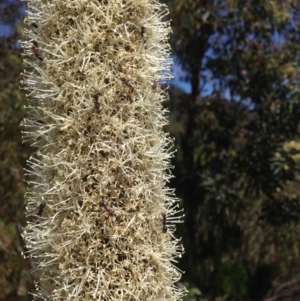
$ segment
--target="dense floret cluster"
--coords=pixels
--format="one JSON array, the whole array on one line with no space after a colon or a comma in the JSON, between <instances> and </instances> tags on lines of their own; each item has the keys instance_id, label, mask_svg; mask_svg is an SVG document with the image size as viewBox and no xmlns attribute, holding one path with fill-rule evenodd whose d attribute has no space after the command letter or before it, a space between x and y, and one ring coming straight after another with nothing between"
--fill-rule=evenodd
<instances>
[{"instance_id":1,"label":"dense floret cluster","mask_svg":"<svg viewBox=\"0 0 300 301\"><path fill-rule=\"evenodd\" d=\"M172 139L162 130L167 121L162 104L168 96L159 83L170 77L167 72L170 67L168 37L170 30L169 23L162 20L168 12L166 7L153 0L29 0L28 5L27 27L24 31L26 39L23 43L25 67L23 87L28 91L28 117L23 121L24 139L37 148L28 163L28 180L27 207L30 218L23 234L29 251L26 255L32 257L35 264L34 274L37 288L34 298L54 301L63 300L97 300L106 301L111 300L172 301L181 299L183 293L173 285L182 275L173 264L183 251L174 235L174 224L179 221L176 197L166 185L170 178L170 163Z\"/></svg>"}]
</instances>

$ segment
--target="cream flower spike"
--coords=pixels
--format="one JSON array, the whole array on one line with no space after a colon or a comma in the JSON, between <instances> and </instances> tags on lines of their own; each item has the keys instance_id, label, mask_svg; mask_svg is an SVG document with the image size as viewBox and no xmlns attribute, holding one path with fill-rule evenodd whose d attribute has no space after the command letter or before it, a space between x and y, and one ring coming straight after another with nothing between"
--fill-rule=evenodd
<instances>
[{"instance_id":1,"label":"cream flower spike","mask_svg":"<svg viewBox=\"0 0 300 301\"><path fill-rule=\"evenodd\" d=\"M35 300L64 301L112 300L137 301L170 301L181 300L185 293L174 285L181 278L181 272L173 264L183 251L178 239L174 237L175 226L181 219L178 203L173 191L165 186L171 177L172 139L162 129L168 122L162 103L169 97L159 84L170 78L170 47L168 43L170 24L163 20L168 13L166 6L154 0L28 0L27 29L23 30L26 40L22 42L26 69L23 75L23 87L28 93L28 117L22 122L24 141L29 141L37 150L28 161L27 176L29 186L27 194L27 212L29 220L23 234L29 251L24 255L31 257L35 265L33 272L36 285Z\"/></svg>"}]
</instances>

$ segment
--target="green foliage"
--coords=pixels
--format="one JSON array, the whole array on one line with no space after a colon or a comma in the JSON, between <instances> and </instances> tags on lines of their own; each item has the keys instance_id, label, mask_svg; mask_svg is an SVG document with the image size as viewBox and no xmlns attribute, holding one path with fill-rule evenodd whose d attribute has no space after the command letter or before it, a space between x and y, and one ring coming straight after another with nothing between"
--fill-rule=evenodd
<instances>
[{"instance_id":1,"label":"green foliage","mask_svg":"<svg viewBox=\"0 0 300 301\"><path fill-rule=\"evenodd\" d=\"M0 116L0 195L1 202L0 211L0 278L0 299L7 300L27 300L32 299L27 292L32 286L32 280L29 274L29 262L26 262L21 254L24 250L20 235L21 227L25 223L24 212L24 199L25 185L23 181L23 169L30 150L22 144L21 137L20 121L24 118L24 107L26 100L24 93L19 90L20 74L23 70L20 50L16 46L16 42L19 38L17 26L22 17L24 9L24 3L12 1L8 2L4 1L1 5L0 15L1 23L6 26L10 26L11 31L7 31L9 35L0 36L1 43L0 54L0 103L1 107Z\"/></svg>"},{"instance_id":2,"label":"green foliage","mask_svg":"<svg viewBox=\"0 0 300 301\"><path fill-rule=\"evenodd\" d=\"M183 301L206 301L206 300L202 295L201 291L196 287L195 287L190 284L186 282L184 283L180 282L179 281L177 285L179 288L183 288L187 289L188 292L185 297L184 295Z\"/></svg>"},{"instance_id":3,"label":"green foliage","mask_svg":"<svg viewBox=\"0 0 300 301\"><path fill-rule=\"evenodd\" d=\"M21 299L26 301L27 289L30 285L31 281L28 271L26 267L27 264L24 259L19 255L22 250L20 244L20 238L15 225L12 223L7 224L0 220L0 260L2 263L0 266L0 299L3 299L7 296L11 294L18 294L20 299L22 295L25 298Z\"/></svg>"},{"instance_id":4,"label":"green foliage","mask_svg":"<svg viewBox=\"0 0 300 301\"><path fill-rule=\"evenodd\" d=\"M193 109L193 123L190 137L183 147L184 134L177 139L179 151L176 158L175 171L176 177L173 184L183 198L186 214L185 227L182 231L187 254L182 268L188 271L188 279L201 283L200 289L207 295L214 299L220 296L227 296L232 300L246 300L250 297L263 298L272 287L272 282L279 274L289 272L293 273L297 270L290 266L291 262L300 262L296 236L290 237L286 234L299 230L299 196L290 194L291 184L299 168L283 148L284 139L279 139L277 135L272 135L273 128L268 123L269 128L261 126L261 118L253 118L254 113L247 108L225 100L208 99L200 101ZM255 283L264 270L265 276L259 287ZM290 135L282 126L282 137ZM281 167L278 173L274 167L274 162ZM291 248L295 249L293 255L289 254ZM182 114L180 122L186 118ZM271 204L281 204L278 208ZM280 158L276 153L280 149Z\"/></svg>"},{"instance_id":5,"label":"green foliage","mask_svg":"<svg viewBox=\"0 0 300 301\"><path fill-rule=\"evenodd\" d=\"M0 115L0 138L2 142L0 148L0 192L3 203L0 210L0 215L6 222L14 220L21 220L23 202L23 198L25 187L22 177L23 173L23 167L28 153L22 144L21 137L20 122L24 116L24 111L25 99L24 94L20 92L18 87L20 78L20 73L22 69L22 65L19 51L10 50L0 53L0 75L3 80L0 87L0 101L2 108Z\"/></svg>"},{"instance_id":6,"label":"green foliage","mask_svg":"<svg viewBox=\"0 0 300 301\"><path fill-rule=\"evenodd\" d=\"M247 291L249 279L247 268L244 264L240 263L234 263L230 261L226 261L228 262L223 262L218 266L219 272L216 276L218 276L214 279L216 287L220 287L220 294L230 295L240 300L244 298L247 295L248 291Z\"/></svg>"},{"instance_id":7,"label":"green foliage","mask_svg":"<svg viewBox=\"0 0 300 301\"><path fill-rule=\"evenodd\" d=\"M171 93L170 109L181 114L171 113L170 131L176 138L178 152L175 161L175 178L172 183L182 200L186 215L185 224L181 231L186 251L181 268L187 271L185 279L199 288L208 300L216 300L221 297L227 300L261 300L272 295L272 287L289 280L297 277L297 267L300 263L298 240L296 233L300 230L300 199L299 192L292 194L298 182L299 165L285 144L297 138L300 113L299 91L296 68L300 37L297 28L297 3L270 1L189 1L169 0L173 25L173 51L187 74L186 79L192 86L192 94L185 96L175 92ZM206 98L201 97L201 88L211 86L211 95ZM294 23L290 22L290 16L294 16Z\"/></svg>"}]
</instances>

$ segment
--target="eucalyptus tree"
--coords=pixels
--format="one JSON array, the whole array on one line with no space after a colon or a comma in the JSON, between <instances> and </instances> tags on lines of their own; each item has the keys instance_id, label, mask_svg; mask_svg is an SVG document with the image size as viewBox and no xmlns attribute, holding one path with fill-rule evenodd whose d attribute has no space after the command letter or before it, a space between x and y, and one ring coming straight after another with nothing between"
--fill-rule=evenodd
<instances>
[{"instance_id":1,"label":"eucalyptus tree","mask_svg":"<svg viewBox=\"0 0 300 301\"><path fill-rule=\"evenodd\" d=\"M284 147L285 143L295 139L298 134L299 114L299 91L296 81L299 62L299 1L207 1L203 0L195 1L166 0L170 8L173 33L171 37L172 52L185 73L183 80L190 84L191 92L184 95L172 91L170 104L172 123L169 128L176 138L177 155L174 161L176 177L172 183L182 200L186 211L185 226L181 229L187 251L181 266L187 271L184 278L198 287L210 299L227 296L229 300L262 300L274 283L283 282L297 273L297 264L300 259L296 233L299 229L300 203L299 197L293 193L299 168Z\"/></svg>"}]
</instances>

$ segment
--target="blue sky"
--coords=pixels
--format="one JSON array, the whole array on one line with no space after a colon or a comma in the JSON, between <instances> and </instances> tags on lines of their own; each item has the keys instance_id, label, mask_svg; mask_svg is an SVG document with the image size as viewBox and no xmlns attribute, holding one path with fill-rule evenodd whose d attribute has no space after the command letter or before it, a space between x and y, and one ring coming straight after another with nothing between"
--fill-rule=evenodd
<instances>
[{"instance_id":1,"label":"blue sky","mask_svg":"<svg viewBox=\"0 0 300 301\"><path fill-rule=\"evenodd\" d=\"M191 87L189 82L186 82L179 79L187 74L182 70L180 65L176 63L175 62L171 69L171 74L175 77L168 83L172 86L176 86L183 90L184 92L189 93L191 92Z\"/></svg>"}]
</instances>

